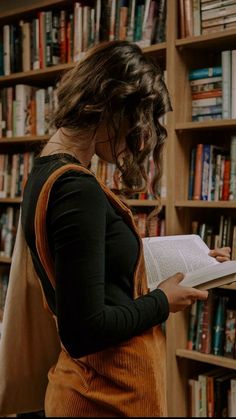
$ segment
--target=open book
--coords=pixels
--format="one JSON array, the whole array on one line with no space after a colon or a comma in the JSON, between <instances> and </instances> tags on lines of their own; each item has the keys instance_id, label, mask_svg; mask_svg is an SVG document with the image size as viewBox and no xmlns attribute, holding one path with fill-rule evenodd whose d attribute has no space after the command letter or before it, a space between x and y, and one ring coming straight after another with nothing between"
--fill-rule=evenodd
<instances>
[{"instance_id":1,"label":"open book","mask_svg":"<svg viewBox=\"0 0 236 419\"><path fill-rule=\"evenodd\" d=\"M181 235L143 238L144 255L148 280L148 285L151 290L155 289L159 283L178 272L185 274L184 278L180 284L186 286L196 287L200 289L208 289L231 283L236 281L236 261L218 262L215 258L208 255L210 251L208 247L198 235L192 234L188 235Z\"/></svg>"}]
</instances>

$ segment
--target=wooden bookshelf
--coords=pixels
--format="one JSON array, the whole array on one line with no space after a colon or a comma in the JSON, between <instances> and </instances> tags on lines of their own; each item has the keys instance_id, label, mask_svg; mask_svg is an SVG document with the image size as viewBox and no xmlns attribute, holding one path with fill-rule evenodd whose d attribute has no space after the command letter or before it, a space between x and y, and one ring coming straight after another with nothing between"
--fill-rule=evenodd
<instances>
[{"instance_id":1,"label":"wooden bookshelf","mask_svg":"<svg viewBox=\"0 0 236 419\"><path fill-rule=\"evenodd\" d=\"M193 122L191 115L191 97L188 76L189 69L219 65L219 55L222 50L235 49L236 30L233 29L215 32L208 35L194 36L178 39L177 35L178 19L178 1L168 1L167 60L166 65L168 76L168 85L171 94L173 111L168 117L168 139L167 150L169 170L167 184L166 215L166 228L167 234L185 234L191 232L191 221L198 219L203 220L216 217L220 214L230 214L234 217L236 206L236 201L210 201L188 200L188 184L190 151L192 146L200 142L221 145L226 145L230 135L236 132L236 119L211 120L200 122ZM196 372L215 366L236 370L236 359L231 359L219 356L192 351L186 349L188 332L189 310L170 315L166 323L168 358L167 356L168 379L168 416L173 417L189 417L188 381ZM228 290L231 294L236 292L236 285L233 283L220 288ZM173 31L174 21L177 25Z\"/></svg>"},{"instance_id":2,"label":"wooden bookshelf","mask_svg":"<svg viewBox=\"0 0 236 419\"><path fill-rule=\"evenodd\" d=\"M174 205L178 208L184 207L187 208L235 208L236 206L236 202L234 201L213 201L187 200L177 200Z\"/></svg>"},{"instance_id":3,"label":"wooden bookshelf","mask_svg":"<svg viewBox=\"0 0 236 419\"><path fill-rule=\"evenodd\" d=\"M177 357L191 360L209 364L236 370L236 363L234 359L230 359L222 356L217 356L209 354L205 354L195 351L184 349L177 349L176 351L176 355Z\"/></svg>"}]
</instances>

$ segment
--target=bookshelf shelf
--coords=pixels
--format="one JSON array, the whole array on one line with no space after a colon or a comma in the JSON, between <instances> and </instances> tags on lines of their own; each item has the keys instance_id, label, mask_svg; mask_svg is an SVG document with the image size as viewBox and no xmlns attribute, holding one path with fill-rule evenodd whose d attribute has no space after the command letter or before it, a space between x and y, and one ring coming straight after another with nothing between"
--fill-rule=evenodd
<instances>
[{"instance_id":1,"label":"bookshelf shelf","mask_svg":"<svg viewBox=\"0 0 236 419\"><path fill-rule=\"evenodd\" d=\"M179 200L175 201L175 207L196 208L235 208L236 204L236 202L234 201L214 201L190 200Z\"/></svg>"},{"instance_id":2,"label":"bookshelf shelf","mask_svg":"<svg viewBox=\"0 0 236 419\"><path fill-rule=\"evenodd\" d=\"M15 143L23 143L34 142L38 142L47 141L49 138L48 134L43 136L33 136L15 137L8 138L6 137L0 138L0 144L10 144L8 145Z\"/></svg>"},{"instance_id":3,"label":"bookshelf shelf","mask_svg":"<svg viewBox=\"0 0 236 419\"><path fill-rule=\"evenodd\" d=\"M229 130L236 129L236 119L229 119L225 120L221 119L223 120L217 120L198 122L186 122L176 123L175 129L176 131L203 130L211 130L216 129Z\"/></svg>"},{"instance_id":4,"label":"bookshelf shelf","mask_svg":"<svg viewBox=\"0 0 236 419\"><path fill-rule=\"evenodd\" d=\"M185 349L176 349L176 356L180 358L190 359L192 360L210 364L218 366L232 369L236 370L236 363L234 359L227 358L225 357L212 355L210 354L206 354L195 351L193 351Z\"/></svg>"},{"instance_id":5,"label":"bookshelf shelf","mask_svg":"<svg viewBox=\"0 0 236 419\"><path fill-rule=\"evenodd\" d=\"M47 82L47 83L52 80L55 84L55 77L59 77L65 72L73 68L77 64L74 62L70 62L72 63L67 63L44 68L45 69L32 70L24 72L13 73L9 75L0 76L0 86L11 85L14 83L26 82L31 85L36 82L43 85ZM155 44L147 47L142 48L145 54L155 55L158 54L161 60L165 60L166 54L166 43Z\"/></svg>"},{"instance_id":6,"label":"bookshelf shelf","mask_svg":"<svg viewBox=\"0 0 236 419\"><path fill-rule=\"evenodd\" d=\"M160 204L160 202L157 200L147 200L133 199L129 199L125 202L130 206L150 207L154 207ZM165 200L162 199L161 202L162 205L164 206L165 204Z\"/></svg>"},{"instance_id":7,"label":"bookshelf shelf","mask_svg":"<svg viewBox=\"0 0 236 419\"><path fill-rule=\"evenodd\" d=\"M0 204L20 204L22 200L22 198L21 197L17 197L15 198L0 198Z\"/></svg>"},{"instance_id":8,"label":"bookshelf shelf","mask_svg":"<svg viewBox=\"0 0 236 419\"><path fill-rule=\"evenodd\" d=\"M48 78L50 77L60 76L61 73L66 71L74 67L76 63L67 63L58 65L48 67L44 69L35 70L31 70L26 72L13 73L9 75L5 76L0 76L0 85L19 82L30 82L32 85L32 80L35 84L35 82L43 82L48 81Z\"/></svg>"},{"instance_id":9,"label":"bookshelf shelf","mask_svg":"<svg viewBox=\"0 0 236 419\"><path fill-rule=\"evenodd\" d=\"M185 48L198 49L203 49L212 50L214 47L214 52L222 49L226 42L228 46L234 48L235 44L235 39L236 33L235 29L227 29L229 30L220 31L209 34L179 39L176 40L175 45L180 49Z\"/></svg>"},{"instance_id":10,"label":"bookshelf shelf","mask_svg":"<svg viewBox=\"0 0 236 419\"><path fill-rule=\"evenodd\" d=\"M37 10L41 10L42 8L47 9L58 6L59 7L67 7L72 4L73 4L73 0L38 0L28 5L13 8L12 9L5 12L1 12L0 17L0 23L1 25L5 23L5 21L10 22L12 21L10 20L17 20L26 15L27 13L27 19L33 12L34 14Z\"/></svg>"},{"instance_id":11,"label":"bookshelf shelf","mask_svg":"<svg viewBox=\"0 0 236 419\"><path fill-rule=\"evenodd\" d=\"M10 264L11 262L11 258L9 257L0 256L0 263L6 264Z\"/></svg>"}]
</instances>

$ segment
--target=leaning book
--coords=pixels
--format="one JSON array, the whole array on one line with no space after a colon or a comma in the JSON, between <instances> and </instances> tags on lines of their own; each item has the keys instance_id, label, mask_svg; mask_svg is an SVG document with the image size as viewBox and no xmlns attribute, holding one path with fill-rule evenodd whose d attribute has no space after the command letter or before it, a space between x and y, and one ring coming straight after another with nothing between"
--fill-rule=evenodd
<instances>
[{"instance_id":1,"label":"leaning book","mask_svg":"<svg viewBox=\"0 0 236 419\"><path fill-rule=\"evenodd\" d=\"M236 261L232 260L221 263L217 261L214 257L209 256L210 249L198 235L191 234L189 235L179 235L159 237L146 237L142 239L143 243L145 262L147 273L149 290L153 290L164 280L178 272L183 272L184 278L180 284L184 286L195 287L201 289L209 289L232 283L236 281Z\"/></svg>"}]
</instances>

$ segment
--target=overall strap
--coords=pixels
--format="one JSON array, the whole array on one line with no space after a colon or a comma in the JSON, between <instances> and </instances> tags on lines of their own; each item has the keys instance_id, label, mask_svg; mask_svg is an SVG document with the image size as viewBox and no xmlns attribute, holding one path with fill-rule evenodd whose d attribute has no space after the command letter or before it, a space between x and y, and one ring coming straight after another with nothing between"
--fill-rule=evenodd
<instances>
[{"instance_id":1,"label":"overall strap","mask_svg":"<svg viewBox=\"0 0 236 419\"><path fill-rule=\"evenodd\" d=\"M55 289L55 276L54 265L47 238L46 223L46 218L50 192L55 181L63 174L69 170L72 170L85 173L94 176L94 174L89 170L80 165L70 163L72 164L66 164L58 168L52 173L44 184L38 198L35 214L35 218L34 222L35 226L36 246L40 261L54 289ZM98 179L96 178L104 192L110 201L112 203L118 208L127 223L132 229L136 235L139 241L139 254L135 269L134 278L134 299L148 292L144 261L142 240L139 234L131 211L109 188Z\"/></svg>"}]
</instances>

